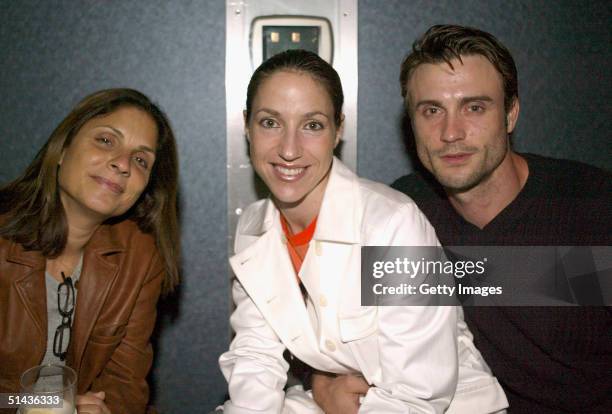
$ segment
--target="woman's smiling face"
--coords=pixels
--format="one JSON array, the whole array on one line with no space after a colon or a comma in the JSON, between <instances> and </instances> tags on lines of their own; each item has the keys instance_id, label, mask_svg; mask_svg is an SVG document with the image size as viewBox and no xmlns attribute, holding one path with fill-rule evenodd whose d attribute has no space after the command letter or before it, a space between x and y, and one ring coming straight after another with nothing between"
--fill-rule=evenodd
<instances>
[{"instance_id":1,"label":"woman's smiling face","mask_svg":"<svg viewBox=\"0 0 612 414\"><path fill-rule=\"evenodd\" d=\"M260 85L254 98L250 117L246 125L246 131L250 144L250 157L255 170L270 190L278 208L293 207L310 209L319 207L322 200L333 157L333 151L340 139L341 129L336 126L334 119L334 106L327 90L311 75L299 71L281 70L266 78Z\"/></svg>"},{"instance_id":2,"label":"woman's smiling face","mask_svg":"<svg viewBox=\"0 0 612 414\"><path fill-rule=\"evenodd\" d=\"M158 132L156 124L149 114L135 107L124 106L107 115L93 118L84 124L74 137L68 147L64 149L59 164L58 181L61 200L68 217L78 216L101 222L108 218L121 215L134 205L148 184L150 173L154 163Z\"/></svg>"}]
</instances>

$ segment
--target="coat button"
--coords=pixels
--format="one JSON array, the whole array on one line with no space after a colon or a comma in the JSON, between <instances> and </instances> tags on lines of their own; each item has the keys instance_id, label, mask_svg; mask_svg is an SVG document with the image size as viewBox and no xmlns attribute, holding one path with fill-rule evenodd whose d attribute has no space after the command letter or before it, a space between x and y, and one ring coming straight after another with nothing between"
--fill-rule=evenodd
<instances>
[{"instance_id":1,"label":"coat button","mask_svg":"<svg viewBox=\"0 0 612 414\"><path fill-rule=\"evenodd\" d=\"M328 339L328 340L325 341L325 345L328 351L333 352L336 350L336 346L335 346L334 342Z\"/></svg>"},{"instance_id":2,"label":"coat button","mask_svg":"<svg viewBox=\"0 0 612 414\"><path fill-rule=\"evenodd\" d=\"M323 247L321 242L319 241L315 241L315 252L317 256L321 256L322 254Z\"/></svg>"},{"instance_id":3,"label":"coat button","mask_svg":"<svg viewBox=\"0 0 612 414\"><path fill-rule=\"evenodd\" d=\"M322 307L326 307L328 304L328 302L325 296L323 295L321 295L319 301L320 306Z\"/></svg>"}]
</instances>

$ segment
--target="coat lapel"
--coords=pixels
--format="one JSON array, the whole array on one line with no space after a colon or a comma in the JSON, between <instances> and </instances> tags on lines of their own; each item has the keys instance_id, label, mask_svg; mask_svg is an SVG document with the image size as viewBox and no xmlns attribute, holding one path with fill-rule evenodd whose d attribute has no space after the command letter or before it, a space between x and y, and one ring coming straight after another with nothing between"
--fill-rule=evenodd
<instances>
[{"instance_id":1,"label":"coat lapel","mask_svg":"<svg viewBox=\"0 0 612 414\"><path fill-rule=\"evenodd\" d=\"M236 276L258 308L263 316L279 338L287 347L291 353L304 362L316 368L325 370L320 353L314 351L319 348L295 275L284 240L278 214L270 201L267 206L263 204L259 218L252 221L238 239L252 241L252 243L230 259L230 263ZM252 233L255 228L265 232L257 237ZM272 208L272 213L267 207Z\"/></svg>"},{"instance_id":2,"label":"coat lapel","mask_svg":"<svg viewBox=\"0 0 612 414\"><path fill-rule=\"evenodd\" d=\"M361 238L363 209L362 195L359 188L358 177L338 159L334 158L334 163L317 222L317 228L313 237L314 256L318 265L311 268L316 274L312 276L305 272L311 270L310 266L305 268L304 281L313 277L318 277L322 292L329 298L334 297L339 316L361 312L361 296L360 289L361 275L360 271L361 253L360 247L362 242Z\"/></svg>"},{"instance_id":3,"label":"coat lapel","mask_svg":"<svg viewBox=\"0 0 612 414\"><path fill-rule=\"evenodd\" d=\"M234 273L283 342L289 342L303 334L305 324L308 320L304 304L288 254L286 246L276 228L274 228L264 234L254 243L242 252L230 259Z\"/></svg>"},{"instance_id":4,"label":"coat lapel","mask_svg":"<svg viewBox=\"0 0 612 414\"><path fill-rule=\"evenodd\" d=\"M18 244L12 242L7 259L10 261L30 268L23 277L15 280L14 285L25 308L27 313L33 320L37 330L42 338L47 338L47 325L46 288L44 272L45 266L45 258L37 251L26 251Z\"/></svg>"},{"instance_id":5,"label":"coat lapel","mask_svg":"<svg viewBox=\"0 0 612 414\"><path fill-rule=\"evenodd\" d=\"M85 349L86 344L108 295L113 282L117 276L121 265L120 261L123 256L114 254L125 251L125 247L116 241L113 237L110 226L102 225L98 229L86 247L83 259L83 267L77 293L76 316L73 322L73 336L74 340L71 344L68 357L68 363L78 371Z\"/></svg>"},{"instance_id":6,"label":"coat lapel","mask_svg":"<svg viewBox=\"0 0 612 414\"><path fill-rule=\"evenodd\" d=\"M313 236L313 240L350 244L359 244L361 239L361 202L357 176L334 156L332 169L317 220L317 227Z\"/></svg>"}]
</instances>

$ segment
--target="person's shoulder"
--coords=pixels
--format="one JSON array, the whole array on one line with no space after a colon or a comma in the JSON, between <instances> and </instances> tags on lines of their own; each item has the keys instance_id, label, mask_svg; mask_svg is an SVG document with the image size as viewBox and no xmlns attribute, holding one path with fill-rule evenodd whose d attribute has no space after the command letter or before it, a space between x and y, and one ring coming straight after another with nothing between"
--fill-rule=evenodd
<instances>
[{"instance_id":1,"label":"person's shoulder","mask_svg":"<svg viewBox=\"0 0 612 414\"><path fill-rule=\"evenodd\" d=\"M238 233L242 233L245 231L251 231L256 228L261 228L265 226L267 217L275 210L274 204L270 198L263 198L248 205L240 214L237 226Z\"/></svg>"},{"instance_id":2,"label":"person's shoulder","mask_svg":"<svg viewBox=\"0 0 612 414\"><path fill-rule=\"evenodd\" d=\"M420 171L415 171L415 172L405 175L395 180L391 185L391 187L409 196L418 203L423 200L446 198L444 191L434 177L427 173Z\"/></svg>"},{"instance_id":3,"label":"person's shoulder","mask_svg":"<svg viewBox=\"0 0 612 414\"><path fill-rule=\"evenodd\" d=\"M376 210L378 215L385 214L395 211L405 205L410 206L415 205L414 201L406 195L382 183L358 176L345 165L338 161L334 163L334 169L328 185L327 193L326 197L335 200L332 204L348 202L358 203L366 215L372 210Z\"/></svg>"},{"instance_id":4,"label":"person's shoulder","mask_svg":"<svg viewBox=\"0 0 612 414\"><path fill-rule=\"evenodd\" d=\"M359 188L362 202L366 205L370 205L374 204L379 211L382 209L396 210L402 206L406 205L413 206L417 206L411 197L385 184L360 177L358 180Z\"/></svg>"},{"instance_id":5,"label":"person's shoulder","mask_svg":"<svg viewBox=\"0 0 612 414\"><path fill-rule=\"evenodd\" d=\"M567 174L572 173L583 175L610 175L610 172L603 169L580 161L550 157L529 153L521 153L520 155L524 157L530 166L534 165L547 170L555 172L559 172Z\"/></svg>"},{"instance_id":6,"label":"person's shoulder","mask_svg":"<svg viewBox=\"0 0 612 414\"><path fill-rule=\"evenodd\" d=\"M156 248L155 238L153 234L142 230L136 222L130 219L125 219L118 222L112 222L105 224L110 235L111 239L123 244L127 247L137 246L139 250L143 249Z\"/></svg>"},{"instance_id":7,"label":"person's shoulder","mask_svg":"<svg viewBox=\"0 0 612 414\"><path fill-rule=\"evenodd\" d=\"M420 189L426 187L427 183L426 183L422 173L418 172L412 172L396 179L391 185L391 187L396 189L405 193L410 192L415 190L413 189Z\"/></svg>"},{"instance_id":8,"label":"person's shoulder","mask_svg":"<svg viewBox=\"0 0 612 414\"><path fill-rule=\"evenodd\" d=\"M0 262L3 262L7 255L11 245L13 242L10 240L4 237L0 236Z\"/></svg>"},{"instance_id":9,"label":"person's shoulder","mask_svg":"<svg viewBox=\"0 0 612 414\"><path fill-rule=\"evenodd\" d=\"M411 197L384 184L360 178L359 183L360 192L361 216L362 238L368 243L380 236L385 230L393 233L396 229L403 226L411 228L414 231L428 227L427 219L415 201Z\"/></svg>"},{"instance_id":10,"label":"person's shoulder","mask_svg":"<svg viewBox=\"0 0 612 414\"><path fill-rule=\"evenodd\" d=\"M249 204L242 212L240 215L240 219L246 219L250 220L256 217L260 217L262 213L268 208L268 203L271 202L270 198L263 198Z\"/></svg>"},{"instance_id":11,"label":"person's shoulder","mask_svg":"<svg viewBox=\"0 0 612 414\"><path fill-rule=\"evenodd\" d=\"M605 195L604 193L611 190L612 186L612 173L604 169L581 162L573 160L552 158L533 154L519 154L525 158L528 164L530 172L530 177L545 185L550 188L554 188L559 194L588 196L586 195Z\"/></svg>"},{"instance_id":12,"label":"person's shoulder","mask_svg":"<svg viewBox=\"0 0 612 414\"><path fill-rule=\"evenodd\" d=\"M360 225L361 241L362 245L438 245L434 231L421 209L411 197L384 184L365 179L359 178Z\"/></svg>"},{"instance_id":13,"label":"person's shoulder","mask_svg":"<svg viewBox=\"0 0 612 414\"><path fill-rule=\"evenodd\" d=\"M256 201L247 206L241 213L235 230L234 253L240 253L254 242L274 225L273 220L277 217L276 208L270 198L265 198Z\"/></svg>"}]
</instances>

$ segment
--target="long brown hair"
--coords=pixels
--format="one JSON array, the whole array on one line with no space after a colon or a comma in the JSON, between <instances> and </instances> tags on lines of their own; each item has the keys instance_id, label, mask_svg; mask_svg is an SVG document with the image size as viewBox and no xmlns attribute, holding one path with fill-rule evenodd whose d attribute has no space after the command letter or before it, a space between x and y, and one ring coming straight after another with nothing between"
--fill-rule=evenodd
<instances>
[{"instance_id":1,"label":"long brown hair","mask_svg":"<svg viewBox=\"0 0 612 414\"><path fill-rule=\"evenodd\" d=\"M12 182L0 189L0 214L5 215L0 231L0 236L21 244L26 250L40 250L45 257L57 257L64 249L67 241L68 231L65 212L60 199L57 180L58 162L64 149L68 147L82 126L92 118L112 113L121 107L129 106L137 108L149 114L156 124L158 132L156 156L148 184L138 200L123 216L109 220L131 219L136 222L142 231L153 234L166 271L163 287L164 292L172 290L179 280L179 230L177 212L178 162L175 138L166 115L144 94L132 89L107 89L92 94L84 98L57 127L22 175Z\"/></svg>"}]
</instances>

